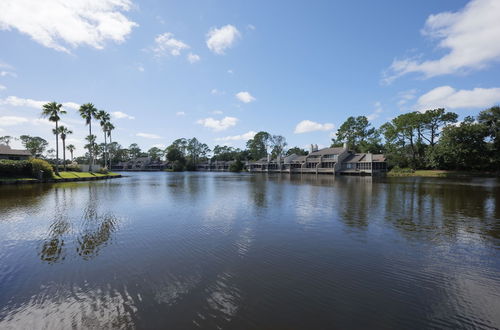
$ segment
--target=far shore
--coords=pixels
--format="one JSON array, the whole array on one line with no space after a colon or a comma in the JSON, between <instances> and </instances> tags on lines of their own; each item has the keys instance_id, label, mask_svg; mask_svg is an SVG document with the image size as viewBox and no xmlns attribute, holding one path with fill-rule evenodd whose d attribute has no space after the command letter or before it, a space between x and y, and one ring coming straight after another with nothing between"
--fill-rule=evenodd
<instances>
[{"instance_id":1,"label":"far shore","mask_svg":"<svg viewBox=\"0 0 500 330\"><path fill-rule=\"evenodd\" d=\"M388 177L438 177L447 178L470 177L499 177L500 173L491 172L473 171L463 171L441 170L417 170L410 172L403 172L389 171L387 174Z\"/></svg>"}]
</instances>

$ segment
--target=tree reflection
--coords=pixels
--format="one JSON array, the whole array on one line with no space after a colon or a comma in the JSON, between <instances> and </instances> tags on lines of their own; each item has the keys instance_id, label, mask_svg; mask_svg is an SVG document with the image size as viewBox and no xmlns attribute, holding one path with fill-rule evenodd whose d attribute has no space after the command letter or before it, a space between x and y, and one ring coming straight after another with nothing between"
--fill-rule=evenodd
<instances>
[{"instance_id":1,"label":"tree reflection","mask_svg":"<svg viewBox=\"0 0 500 330\"><path fill-rule=\"evenodd\" d=\"M83 191L80 186L67 187L63 186L54 189L54 219L49 228L47 237L41 244L39 252L39 256L42 261L52 264L64 260L67 254L68 246L75 245L77 254L85 260L89 260L98 255L100 249L110 241L113 232L116 230L118 221L112 213L100 214L99 209L99 200L102 199L96 186L88 184L88 197L86 205L83 209L81 220L80 222L68 215L69 211L78 209L78 205L71 205L66 198L66 193L73 193L77 194ZM72 229L77 231L73 241L68 236ZM79 200L78 196L71 195L69 201Z\"/></svg>"}]
</instances>

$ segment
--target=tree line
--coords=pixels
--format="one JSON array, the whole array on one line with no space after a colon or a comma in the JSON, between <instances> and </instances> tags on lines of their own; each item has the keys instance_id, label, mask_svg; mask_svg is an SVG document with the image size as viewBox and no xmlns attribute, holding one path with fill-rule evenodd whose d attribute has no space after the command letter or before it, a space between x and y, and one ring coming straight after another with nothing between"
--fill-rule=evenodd
<instances>
[{"instance_id":1,"label":"tree line","mask_svg":"<svg viewBox=\"0 0 500 330\"><path fill-rule=\"evenodd\" d=\"M351 151L365 153L385 153L389 168L396 167L418 169L468 170L497 171L500 167L500 107L496 106L480 112L476 117L467 116L459 123L457 114L441 108L421 112L417 111L401 114L375 129L365 116L349 117L339 128L331 143L331 147L340 147L346 144ZM98 110L90 103L81 106L79 111L89 129L85 156L76 158L76 162L93 164L97 161L105 166L131 160L140 157L149 157L154 161L168 160L175 170L193 170L199 162L237 160L238 162L253 161L268 157L274 159L292 154L307 155L307 151L299 147L289 148L285 137L262 131L246 142L246 148L242 149L218 144L212 149L194 137L190 139L182 138L176 140L165 149L153 147L143 152L136 142L125 148L118 143L111 141L111 131L115 128L109 121L109 114ZM57 123L63 113L57 103L44 104L44 114L57 125L53 133L62 140L63 148L73 153L74 147L64 145L66 136L73 133ZM40 156L48 144L43 138L24 135L20 138L24 146L35 156ZM92 119L98 119L104 134L104 143L96 144L96 136L92 134ZM8 143L11 137L0 137L0 143ZM58 162L58 148L56 143L56 162Z\"/></svg>"}]
</instances>

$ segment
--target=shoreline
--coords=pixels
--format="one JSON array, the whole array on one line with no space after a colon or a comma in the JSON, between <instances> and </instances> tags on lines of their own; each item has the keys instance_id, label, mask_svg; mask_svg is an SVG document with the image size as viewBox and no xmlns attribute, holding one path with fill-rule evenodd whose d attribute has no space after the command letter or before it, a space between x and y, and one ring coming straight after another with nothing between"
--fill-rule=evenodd
<instances>
[{"instance_id":1,"label":"shoreline","mask_svg":"<svg viewBox=\"0 0 500 330\"><path fill-rule=\"evenodd\" d=\"M386 173L386 177L423 177L446 178L463 178L486 177L500 177L500 173L490 172L461 171L439 170L416 170L412 172L392 172L390 171Z\"/></svg>"},{"instance_id":2,"label":"shoreline","mask_svg":"<svg viewBox=\"0 0 500 330\"><path fill-rule=\"evenodd\" d=\"M4 179L0 179L0 185L7 185L26 184L30 184L53 183L71 182L88 181L92 181L109 179L120 178L123 176L120 174L114 174L110 175L104 175L84 177L64 178L41 179L27 178L20 178Z\"/></svg>"}]
</instances>

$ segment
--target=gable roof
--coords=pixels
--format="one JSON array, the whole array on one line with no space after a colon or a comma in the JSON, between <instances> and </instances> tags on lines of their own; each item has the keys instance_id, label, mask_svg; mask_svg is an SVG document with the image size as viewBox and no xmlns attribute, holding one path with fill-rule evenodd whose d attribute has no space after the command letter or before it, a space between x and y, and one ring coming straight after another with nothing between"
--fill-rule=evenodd
<instances>
[{"instance_id":1,"label":"gable roof","mask_svg":"<svg viewBox=\"0 0 500 330\"><path fill-rule=\"evenodd\" d=\"M335 147L333 148L324 148L310 153L309 156L320 156L334 154L338 155L347 150L341 147Z\"/></svg>"},{"instance_id":2,"label":"gable roof","mask_svg":"<svg viewBox=\"0 0 500 330\"><path fill-rule=\"evenodd\" d=\"M0 154L6 155L25 156L31 156L31 154L28 150L14 149L10 148L8 145L0 144Z\"/></svg>"}]
</instances>

